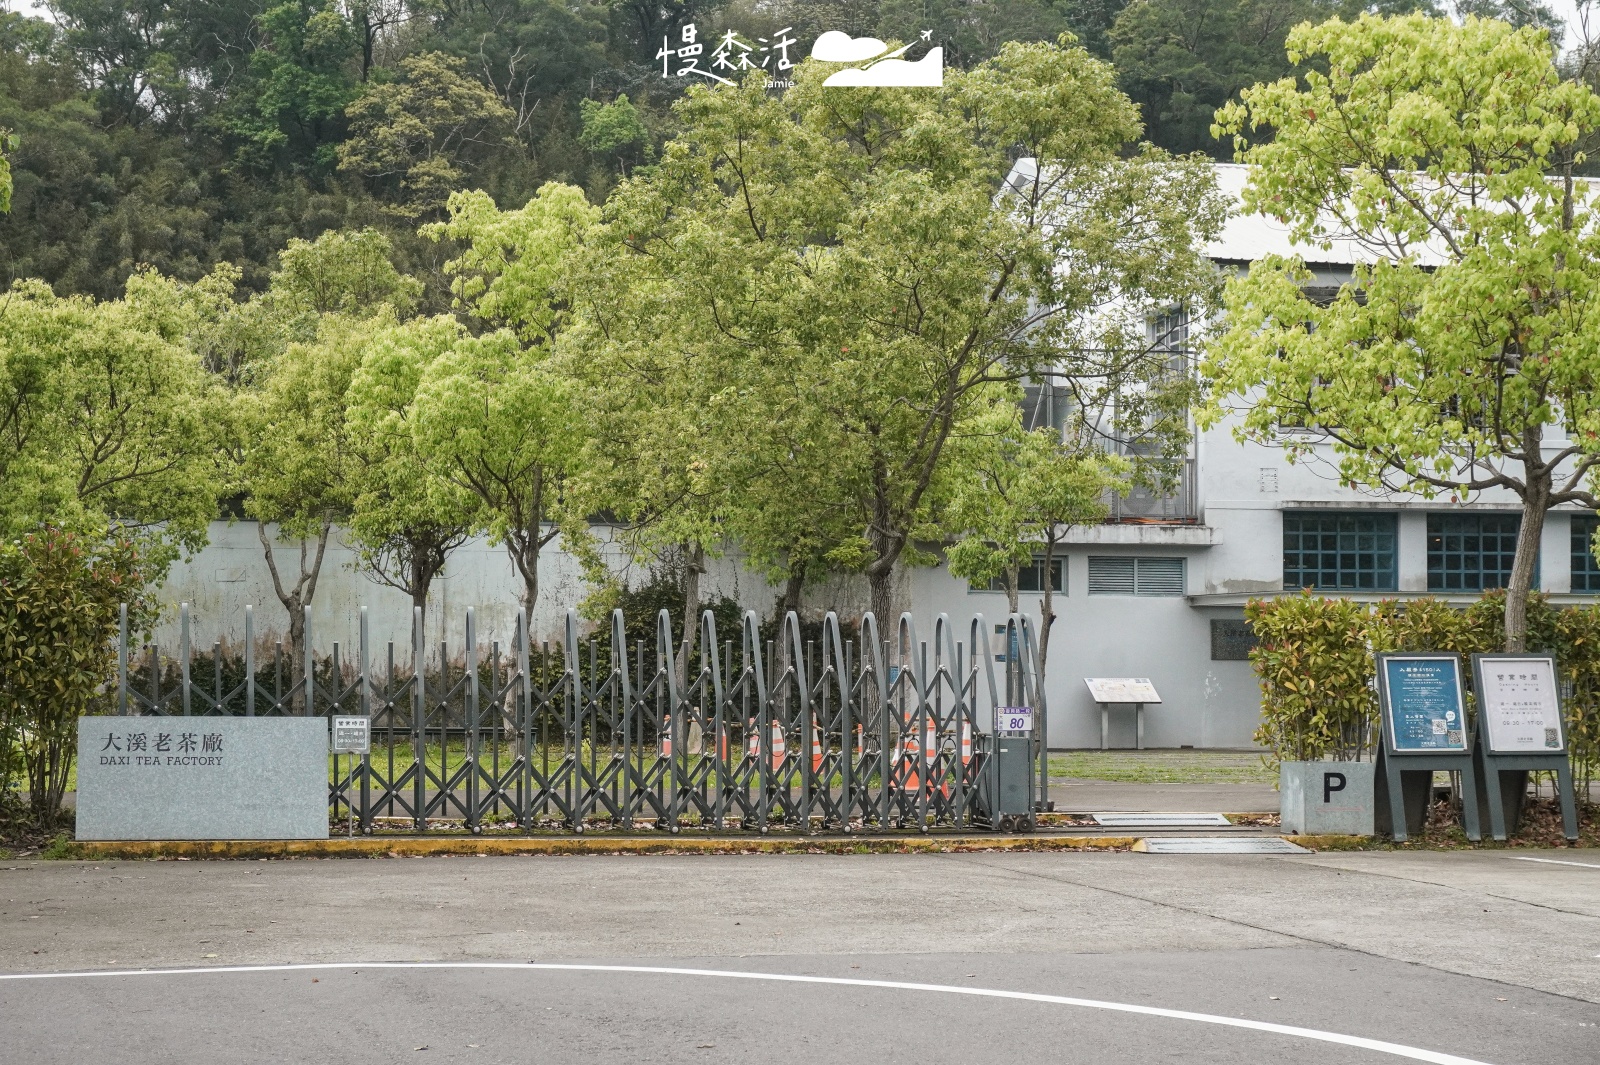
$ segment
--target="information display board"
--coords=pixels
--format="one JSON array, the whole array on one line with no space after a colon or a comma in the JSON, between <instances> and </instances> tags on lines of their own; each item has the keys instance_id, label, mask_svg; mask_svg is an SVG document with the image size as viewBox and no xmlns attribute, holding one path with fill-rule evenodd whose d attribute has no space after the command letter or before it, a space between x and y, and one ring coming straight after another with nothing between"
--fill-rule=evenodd
<instances>
[{"instance_id":1,"label":"information display board","mask_svg":"<svg viewBox=\"0 0 1600 1065\"><path fill-rule=\"evenodd\" d=\"M1565 741L1554 659L1549 656L1478 656L1476 662L1478 704L1490 750L1498 754L1544 754L1565 751Z\"/></svg>"},{"instance_id":2,"label":"information display board","mask_svg":"<svg viewBox=\"0 0 1600 1065\"><path fill-rule=\"evenodd\" d=\"M1161 699L1149 678L1084 678L1094 701L1098 703L1159 704Z\"/></svg>"},{"instance_id":3,"label":"information display board","mask_svg":"<svg viewBox=\"0 0 1600 1065\"><path fill-rule=\"evenodd\" d=\"M1469 752L1459 657L1452 654L1416 654L1412 655L1383 655L1379 661L1379 682L1385 744L1393 754L1464 754Z\"/></svg>"},{"instance_id":4,"label":"information display board","mask_svg":"<svg viewBox=\"0 0 1600 1065\"><path fill-rule=\"evenodd\" d=\"M337 753L370 754L370 718L366 716L334 716L331 721L332 741L332 750Z\"/></svg>"}]
</instances>

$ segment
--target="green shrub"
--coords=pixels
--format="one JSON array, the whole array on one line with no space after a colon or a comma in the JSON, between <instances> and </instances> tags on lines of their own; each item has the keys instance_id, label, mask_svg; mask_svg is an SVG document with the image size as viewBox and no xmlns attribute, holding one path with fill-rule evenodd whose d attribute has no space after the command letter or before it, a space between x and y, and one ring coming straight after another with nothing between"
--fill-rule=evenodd
<instances>
[{"instance_id":1,"label":"green shrub","mask_svg":"<svg viewBox=\"0 0 1600 1065\"><path fill-rule=\"evenodd\" d=\"M0 547L0 756L0 791L11 792L25 778L32 818L40 828L51 828L59 818L63 794L73 758L78 716L110 710L115 694L115 647L121 605L129 605L132 624L143 630L154 618L153 600L146 590L139 550L130 540L92 537L48 527Z\"/></svg>"},{"instance_id":2,"label":"green shrub","mask_svg":"<svg viewBox=\"0 0 1600 1065\"><path fill-rule=\"evenodd\" d=\"M1262 690L1262 718L1254 740L1269 750L1271 762L1317 760L1327 756L1352 760L1370 745L1378 721L1371 683L1373 664L1368 632L1372 609L1368 604L1346 599L1326 599L1303 594L1248 603L1245 613L1260 641L1249 655Z\"/></svg>"},{"instance_id":3,"label":"green shrub","mask_svg":"<svg viewBox=\"0 0 1600 1065\"><path fill-rule=\"evenodd\" d=\"M1249 602L1245 613L1260 641L1250 658L1262 690L1262 722L1254 737L1276 761L1360 758L1378 739L1373 653L1444 651L1462 654L1469 713L1472 709L1470 655L1500 651L1503 646L1504 592L1496 589L1462 610L1428 596L1405 602L1387 600L1374 604L1302 594ZM1552 608L1546 596L1534 594L1528 604L1528 650L1554 655L1563 685L1569 743L1576 775L1584 786L1600 768L1600 606Z\"/></svg>"}]
</instances>

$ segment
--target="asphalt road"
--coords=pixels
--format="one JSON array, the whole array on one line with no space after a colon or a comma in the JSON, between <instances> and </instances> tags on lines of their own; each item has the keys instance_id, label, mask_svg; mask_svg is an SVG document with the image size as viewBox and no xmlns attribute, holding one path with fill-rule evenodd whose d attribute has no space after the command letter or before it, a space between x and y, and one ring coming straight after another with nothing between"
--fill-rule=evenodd
<instances>
[{"instance_id":1,"label":"asphalt road","mask_svg":"<svg viewBox=\"0 0 1600 1065\"><path fill-rule=\"evenodd\" d=\"M859 856L462 858L272 862L0 863L0 970L27 978L0 980L0 1044L5 1062L807 1062L1400 1062L1600 1062L1600 860L1582 851L1453 853L1373 853L1295 857L1054 854ZM375 968L376 961L456 966Z\"/></svg>"}]
</instances>

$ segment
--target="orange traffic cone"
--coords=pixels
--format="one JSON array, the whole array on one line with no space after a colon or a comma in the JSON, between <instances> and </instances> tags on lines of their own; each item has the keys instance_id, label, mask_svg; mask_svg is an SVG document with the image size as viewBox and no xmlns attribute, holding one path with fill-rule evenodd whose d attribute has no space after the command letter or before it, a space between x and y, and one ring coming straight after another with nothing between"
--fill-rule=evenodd
<instances>
[{"instance_id":1,"label":"orange traffic cone","mask_svg":"<svg viewBox=\"0 0 1600 1065\"><path fill-rule=\"evenodd\" d=\"M777 721L773 721L771 725L772 741L772 766L774 770L780 770L786 756L786 743L782 727Z\"/></svg>"},{"instance_id":2,"label":"orange traffic cone","mask_svg":"<svg viewBox=\"0 0 1600 1065\"><path fill-rule=\"evenodd\" d=\"M820 728L814 717L812 724L811 737L811 765L813 773L820 772L823 760L823 750L820 737Z\"/></svg>"},{"instance_id":3,"label":"orange traffic cone","mask_svg":"<svg viewBox=\"0 0 1600 1065\"><path fill-rule=\"evenodd\" d=\"M905 758L903 760L906 767L904 786L906 791L919 791L922 785L919 763L922 752L914 732L905 734L904 747Z\"/></svg>"}]
</instances>

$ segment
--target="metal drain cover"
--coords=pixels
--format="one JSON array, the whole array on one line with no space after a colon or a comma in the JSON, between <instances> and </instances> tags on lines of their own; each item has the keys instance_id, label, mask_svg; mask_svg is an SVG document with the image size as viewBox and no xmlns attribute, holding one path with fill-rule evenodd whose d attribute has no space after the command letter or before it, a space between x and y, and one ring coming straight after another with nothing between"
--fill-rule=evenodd
<instances>
[{"instance_id":1,"label":"metal drain cover","mask_svg":"<svg viewBox=\"0 0 1600 1065\"><path fill-rule=\"evenodd\" d=\"M1280 837L1146 837L1136 842L1131 849L1135 851L1150 853L1258 854L1309 854L1313 852Z\"/></svg>"},{"instance_id":2,"label":"metal drain cover","mask_svg":"<svg viewBox=\"0 0 1600 1065\"><path fill-rule=\"evenodd\" d=\"M1107 827L1132 828L1164 828L1230 826L1231 822L1221 813L1168 813L1134 812L1128 813L1106 812L1091 815L1097 824Z\"/></svg>"}]
</instances>

